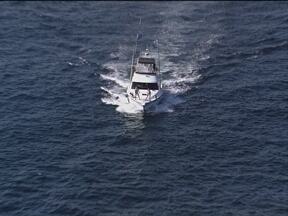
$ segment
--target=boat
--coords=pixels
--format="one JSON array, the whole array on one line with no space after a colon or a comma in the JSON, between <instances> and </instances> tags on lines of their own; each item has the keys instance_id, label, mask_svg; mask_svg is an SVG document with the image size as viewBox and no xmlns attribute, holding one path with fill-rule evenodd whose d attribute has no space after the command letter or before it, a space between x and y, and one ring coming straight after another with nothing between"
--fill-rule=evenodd
<instances>
[{"instance_id":1,"label":"boat","mask_svg":"<svg viewBox=\"0 0 288 216\"><path fill-rule=\"evenodd\" d=\"M137 39L136 42L136 47L133 54L130 75L130 81L129 85L127 89L127 95L126 95L128 102L134 104L137 108L139 110L143 112L148 111L153 106L157 105L160 101L163 94L161 79L160 69L160 65L158 40L157 39L158 61L156 55L147 48L139 54L138 58L134 62L134 55L137 49ZM138 34L137 37L138 40Z\"/></svg>"}]
</instances>

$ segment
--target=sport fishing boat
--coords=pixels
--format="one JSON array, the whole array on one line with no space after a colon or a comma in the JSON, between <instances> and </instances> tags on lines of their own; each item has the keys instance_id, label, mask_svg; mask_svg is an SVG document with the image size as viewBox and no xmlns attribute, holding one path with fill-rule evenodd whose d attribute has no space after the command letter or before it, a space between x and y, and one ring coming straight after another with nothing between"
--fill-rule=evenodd
<instances>
[{"instance_id":1,"label":"sport fishing boat","mask_svg":"<svg viewBox=\"0 0 288 216\"><path fill-rule=\"evenodd\" d=\"M150 52L150 50L146 48L144 51L140 51L138 57L135 61L135 56L137 53L138 38L142 35L138 33L136 37L136 42L135 47L133 51L131 68L130 73L130 82L128 87L126 96L129 104L130 103L136 106L137 109L143 112L148 110L152 106L157 104L160 100L163 94L162 87L160 69L160 60L158 40L156 40L157 44L157 52ZM140 19L139 25L141 25L141 17Z\"/></svg>"},{"instance_id":2,"label":"sport fishing boat","mask_svg":"<svg viewBox=\"0 0 288 216\"><path fill-rule=\"evenodd\" d=\"M156 105L160 100L163 93L160 72L159 49L158 50L158 63L157 65L155 54L151 53L147 48L144 52L140 52L139 56L134 63L134 53L132 59L132 63L130 75L130 83L127 89L127 98L129 103L133 103L140 110L144 112L148 110L152 106ZM158 47L158 41L157 43L157 49Z\"/></svg>"}]
</instances>

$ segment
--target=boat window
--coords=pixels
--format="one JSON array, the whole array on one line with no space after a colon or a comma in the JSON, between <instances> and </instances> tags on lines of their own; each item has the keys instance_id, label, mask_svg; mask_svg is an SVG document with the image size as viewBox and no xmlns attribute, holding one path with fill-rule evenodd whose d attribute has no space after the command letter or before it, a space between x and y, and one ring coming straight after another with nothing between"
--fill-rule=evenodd
<instances>
[{"instance_id":1,"label":"boat window","mask_svg":"<svg viewBox=\"0 0 288 216\"><path fill-rule=\"evenodd\" d=\"M155 73L155 65L149 64L138 64L136 67L137 72L140 73Z\"/></svg>"},{"instance_id":2,"label":"boat window","mask_svg":"<svg viewBox=\"0 0 288 216\"><path fill-rule=\"evenodd\" d=\"M132 85L132 89L135 89L137 87L139 89L147 89L154 90L158 90L158 84L156 83L145 83L137 82L133 82Z\"/></svg>"},{"instance_id":3,"label":"boat window","mask_svg":"<svg viewBox=\"0 0 288 216\"><path fill-rule=\"evenodd\" d=\"M149 64L155 64L155 59L153 58L148 58L144 57L146 58L141 57L138 59L138 63Z\"/></svg>"}]
</instances>

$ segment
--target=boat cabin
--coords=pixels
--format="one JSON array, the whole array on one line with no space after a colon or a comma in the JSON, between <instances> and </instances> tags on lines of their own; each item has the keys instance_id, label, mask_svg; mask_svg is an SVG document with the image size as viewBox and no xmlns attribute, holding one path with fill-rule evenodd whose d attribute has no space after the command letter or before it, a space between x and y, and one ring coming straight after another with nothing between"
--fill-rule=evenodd
<instances>
[{"instance_id":1,"label":"boat cabin","mask_svg":"<svg viewBox=\"0 0 288 216\"><path fill-rule=\"evenodd\" d=\"M156 69L156 65L155 60L154 58L140 57L139 56L136 67L135 70L136 68L136 73L145 73L143 74L151 73L155 73Z\"/></svg>"},{"instance_id":2,"label":"boat cabin","mask_svg":"<svg viewBox=\"0 0 288 216\"><path fill-rule=\"evenodd\" d=\"M147 48L146 51L138 58L136 63L133 67L133 72L132 80L131 89L140 90L153 90L151 91L159 90L157 72L156 61L154 57L149 55L149 51Z\"/></svg>"}]
</instances>

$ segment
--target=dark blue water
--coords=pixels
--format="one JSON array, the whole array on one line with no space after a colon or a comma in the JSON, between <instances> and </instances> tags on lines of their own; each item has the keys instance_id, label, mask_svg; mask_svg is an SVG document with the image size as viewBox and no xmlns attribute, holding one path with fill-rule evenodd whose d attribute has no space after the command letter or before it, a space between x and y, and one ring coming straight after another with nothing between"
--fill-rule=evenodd
<instances>
[{"instance_id":1,"label":"dark blue water","mask_svg":"<svg viewBox=\"0 0 288 216\"><path fill-rule=\"evenodd\" d=\"M284 2L1 2L0 25L0 81L0 216L76 215L90 216L101 215L188 215L223 216L246 215L288 216L288 55L288 3ZM142 17L143 42L150 42L159 38L164 86L168 92L162 105L153 112L145 114L127 112L127 107L113 101L113 94L122 95L127 84L128 71L137 29L138 17Z\"/></svg>"}]
</instances>

